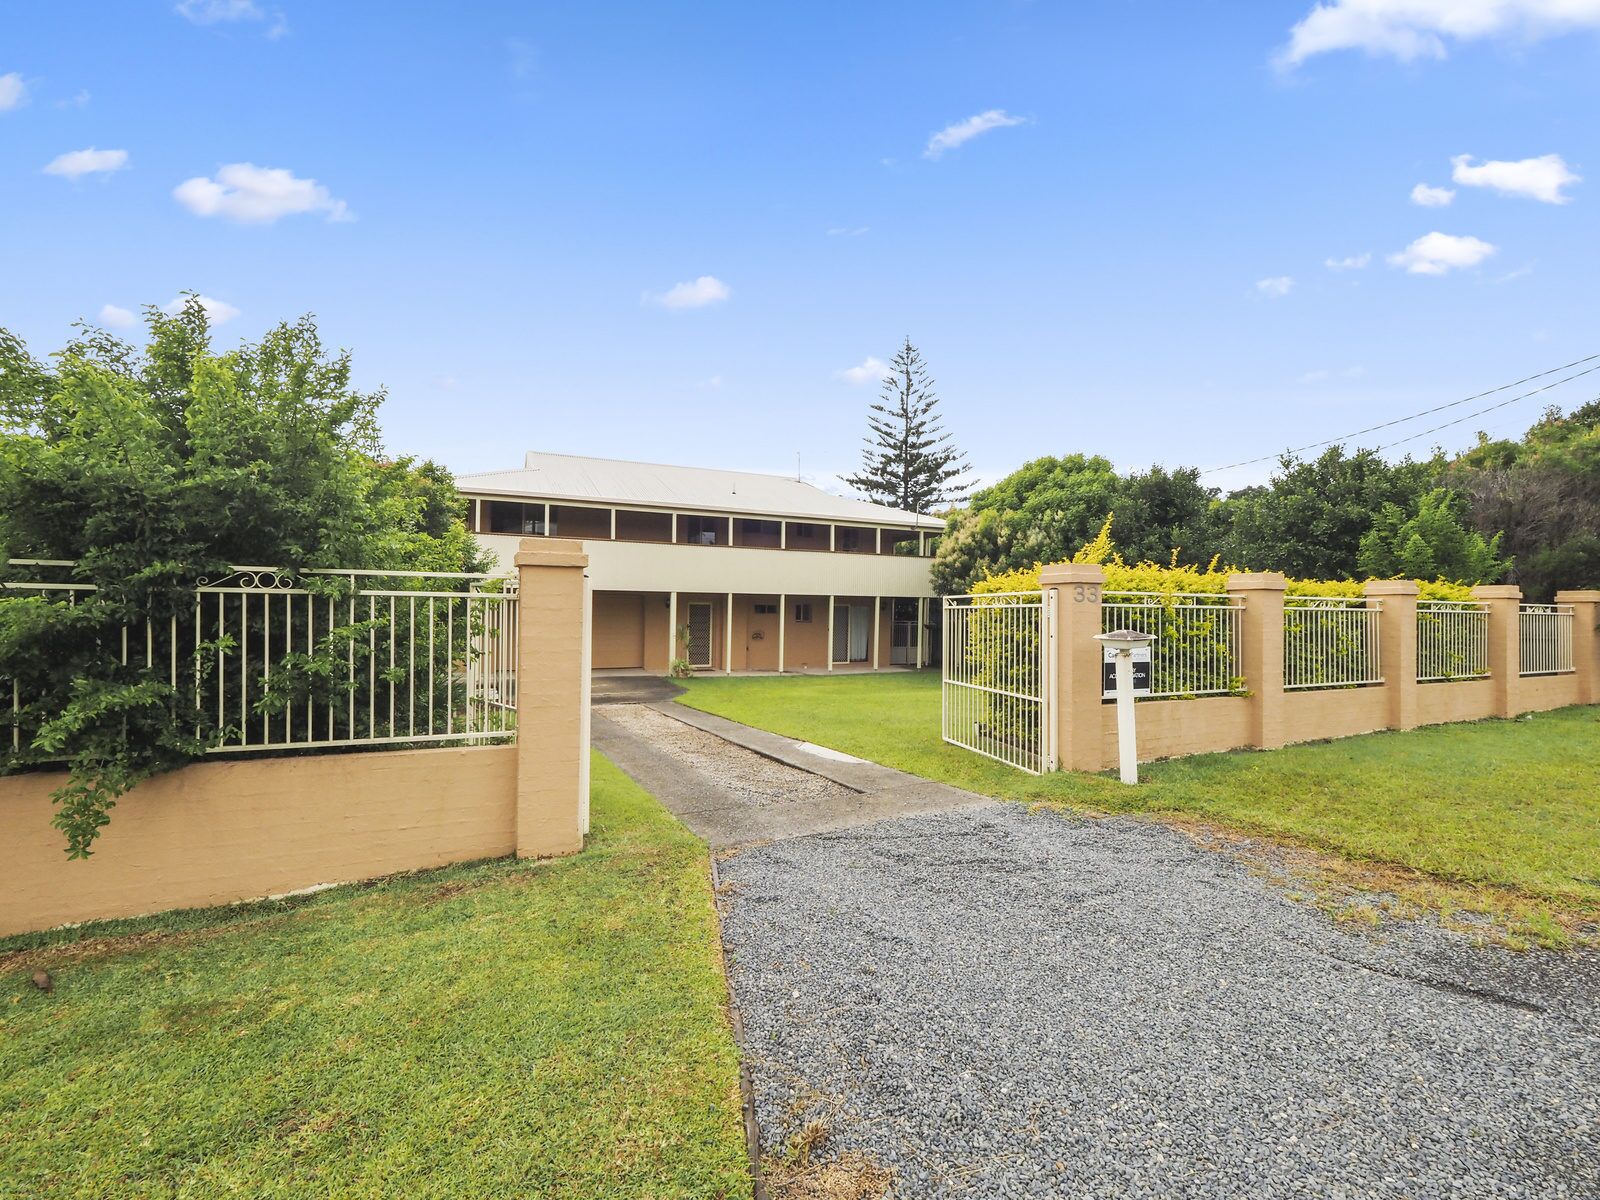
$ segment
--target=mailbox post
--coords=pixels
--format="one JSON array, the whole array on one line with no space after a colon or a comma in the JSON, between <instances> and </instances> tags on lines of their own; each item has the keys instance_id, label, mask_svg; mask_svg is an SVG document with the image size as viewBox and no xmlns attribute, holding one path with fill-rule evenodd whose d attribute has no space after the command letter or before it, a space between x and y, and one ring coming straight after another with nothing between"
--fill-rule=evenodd
<instances>
[{"instance_id":1,"label":"mailbox post","mask_svg":"<svg viewBox=\"0 0 1600 1200\"><path fill-rule=\"evenodd\" d=\"M1135 650L1147 648L1154 639L1152 635L1140 631L1123 629L1095 635L1097 641L1115 653L1116 695L1120 781L1129 785L1138 783L1136 742L1133 657Z\"/></svg>"}]
</instances>

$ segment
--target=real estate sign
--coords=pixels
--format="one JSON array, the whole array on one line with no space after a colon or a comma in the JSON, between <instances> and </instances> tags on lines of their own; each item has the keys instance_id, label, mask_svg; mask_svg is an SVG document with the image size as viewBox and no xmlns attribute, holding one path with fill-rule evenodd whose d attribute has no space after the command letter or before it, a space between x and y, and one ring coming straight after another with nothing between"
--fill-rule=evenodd
<instances>
[{"instance_id":1,"label":"real estate sign","mask_svg":"<svg viewBox=\"0 0 1600 1200\"><path fill-rule=\"evenodd\" d=\"M1131 651L1133 671L1133 690L1135 696L1150 696L1152 691L1151 649L1148 645ZM1106 646L1103 650L1102 684L1103 688L1103 698L1112 699L1116 697L1116 662L1119 651Z\"/></svg>"}]
</instances>

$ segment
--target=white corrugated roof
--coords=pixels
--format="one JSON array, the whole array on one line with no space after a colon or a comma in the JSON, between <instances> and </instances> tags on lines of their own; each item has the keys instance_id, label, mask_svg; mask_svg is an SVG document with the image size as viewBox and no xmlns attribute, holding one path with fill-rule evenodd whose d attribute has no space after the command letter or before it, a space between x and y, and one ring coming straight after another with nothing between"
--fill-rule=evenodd
<instances>
[{"instance_id":1,"label":"white corrugated roof","mask_svg":"<svg viewBox=\"0 0 1600 1200\"><path fill-rule=\"evenodd\" d=\"M677 466L529 451L522 469L471 474L458 477L457 484L464 493L526 496L559 501L672 508L682 511L707 510L737 514L939 527L944 523L937 517L923 516L833 494L797 479L759 473Z\"/></svg>"}]
</instances>

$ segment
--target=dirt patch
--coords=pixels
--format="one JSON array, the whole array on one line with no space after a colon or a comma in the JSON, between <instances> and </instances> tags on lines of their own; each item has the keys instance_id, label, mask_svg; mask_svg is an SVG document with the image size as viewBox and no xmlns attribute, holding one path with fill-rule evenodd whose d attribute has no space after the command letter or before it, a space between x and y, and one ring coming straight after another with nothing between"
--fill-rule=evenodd
<instances>
[{"instance_id":1,"label":"dirt patch","mask_svg":"<svg viewBox=\"0 0 1600 1200\"><path fill-rule=\"evenodd\" d=\"M768 758L646 706L634 704L597 704L594 711L640 738L647 740L655 749L704 775L708 780L745 801L759 805L846 799L857 794L850 789L823 777Z\"/></svg>"},{"instance_id":2,"label":"dirt patch","mask_svg":"<svg viewBox=\"0 0 1600 1200\"><path fill-rule=\"evenodd\" d=\"M846 1152L824 1159L818 1156L828 1139L830 1127L822 1120L812 1120L793 1136L783 1154L767 1160L763 1172L772 1200L877 1200L887 1194L893 1178L890 1172L867 1156L856 1152Z\"/></svg>"}]
</instances>

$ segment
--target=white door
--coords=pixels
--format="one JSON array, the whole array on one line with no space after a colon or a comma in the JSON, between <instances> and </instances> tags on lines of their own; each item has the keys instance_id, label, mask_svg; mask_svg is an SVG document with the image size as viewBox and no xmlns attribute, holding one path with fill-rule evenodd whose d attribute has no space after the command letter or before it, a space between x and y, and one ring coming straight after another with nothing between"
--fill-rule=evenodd
<instances>
[{"instance_id":1,"label":"white door","mask_svg":"<svg viewBox=\"0 0 1600 1200\"><path fill-rule=\"evenodd\" d=\"M690 603L689 608L687 655L690 666L708 670L712 664L712 606L708 603Z\"/></svg>"}]
</instances>

